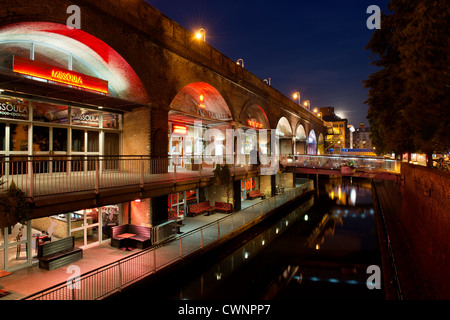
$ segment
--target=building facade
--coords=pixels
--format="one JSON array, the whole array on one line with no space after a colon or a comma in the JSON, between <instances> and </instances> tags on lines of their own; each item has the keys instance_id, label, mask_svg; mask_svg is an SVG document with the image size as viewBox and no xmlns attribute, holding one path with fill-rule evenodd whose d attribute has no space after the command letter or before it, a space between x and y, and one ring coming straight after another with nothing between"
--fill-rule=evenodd
<instances>
[{"instance_id":1,"label":"building facade","mask_svg":"<svg viewBox=\"0 0 450 320\"><path fill-rule=\"evenodd\" d=\"M76 6L80 11L81 29L68 26L70 1L52 0L42 5L21 1L0 5L0 153L2 160L3 193L14 182L28 197L33 209L27 222L11 224L6 213L0 219L0 269L13 271L36 264L37 247L43 236L49 235L52 241L74 235L77 246L87 248L109 241L111 227L127 223L152 227L186 216L189 205L205 201L231 201L236 211L249 192L258 189L267 195L274 194L278 173L266 174L251 169L250 156L255 150L259 158L284 155L324 153L324 121L298 105L206 43L194 38L193 34L144 2L125 3L77 1ZM218 159L232 159L233 168L232 195L230 200L226 188L216 190L210 174Z\"/></svg>"}]
</instances>

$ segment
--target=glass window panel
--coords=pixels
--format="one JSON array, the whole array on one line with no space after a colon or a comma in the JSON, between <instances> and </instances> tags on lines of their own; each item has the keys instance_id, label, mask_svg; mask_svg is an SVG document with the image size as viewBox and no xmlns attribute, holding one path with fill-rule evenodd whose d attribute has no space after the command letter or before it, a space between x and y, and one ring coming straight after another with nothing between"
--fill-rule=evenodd
<instances>
[{"instance_id":1,"label":"glass window panel","mask_svg":"<svg viewBox=\"0 0 450 320\"><path fill-rule=\"evenodd\" d=\"M34 47L34 60L49 64L50 65L63 68L68 70L69 62L69 56L67 53L57 49L53 47L38 43L36 43Z\"/></svg>"},{"instance_id":2,"label":"glass window panel","mask_svg":"<svg viewBox=\"0 0 450 320\"><path fill-rule=\"evenodd\" d=\"M94 111L86 109L76 108L73 107L71 110L71 116L72 124L75 125L84 126L95 127L99 127L99 112Z\"/></svg>"},{"instance_id":3,"label":"glass window panel","mask_svg":"<svg viewBox=\"0 0 450 320\"><path fill-rule=\"evenodd\" d=\"M28 125L16 124L10 124L10 151L28 151Z\"/></svg>"},{"instance_id":4,"label":"glass window panel","mask_svg":"<svg viewBox=\"0 0 450 320\"><path fill-rule=\"evenodd\" d=\"M73 56L72 61L72 70L77 72L95 77L98 77L98 75L85 63L77 58L78 57Z\"/></svg>"},{"instance_id":5,"label":"glass window panel","mask_svg":"<svg viewBox=\"0 0 450 320\"><path fill-rule=\"evenodd\" d=\"M97 131L88 131L88 152L99 152L99 132Z\"/></svg>"},{"instance_id":6,"label":"glass window panel","mask_svg":"<svg viewBox=\"0 0 450 320\"><path fill-rule=\"evenodd\" d=\"M6 128L6 124L4 123L0 123L0 151L4 151L6 146L6 134L5 130Z\"/></svg>"},{"instance_id":7,"label":"glass window panel","mask_svg":"<svg viewBox=\"0 0 450 320\"><path fill-rule=\"evenodd\" d=\"M120 118L120 114L110 113L104 112L103 115L103 128L119 129Z\"/></svg>"},{"instance_id":8,"label":"glass window panel","mask_svg":"<svg viewBox=\"0 0 450 320\"><path fill-rule=\"evenodd\" d=\"M68 112L69 108L67 106L63 106L45 103L37 102L33 102L33 121L48 122L53 123L68 124Z\"/></svg>"},{"instance_id":9,"label":"glass window panel","mask_svg":"<svg viewBox=\"0 0 450 320\"><path fill-rule=\"evenodd\" d=\"M49 127L35 126L33 128L33 151L49 151L49 131L50 133Z\"/></svg>"},{"instance_id":10,"label":"glass window panel","mask_svg":"<svg viewBox=\"0 0 450 320\"><path fill-rule=\"evenodd\" d=\"M13 55L18 56L30 59L31 43L13 42L8 43L4 43L0 44L0 71L3 72L12 73L13 65Z\"/></svg>"},{"instance_id":11,"label":"glass window panel","mask_svg":"<svg viewBox=\"0 0 450 320\"><path fill-rule=\"evenodd\" d=\"M84 152L84 130L82 130L72 129L72 151L77 152Z\"/></svg>"},{"instance_id":12,"label":"glass window panel","mask_svg":"<svg viewBox=\"0 0 450 320\"><path fill-rule=\"evenodd\" d=\"M0 98L0 117L3 118L8 119L29 120L29 102L22 99L12 98Z\"/></svg>"},{"instance_id":13,"label":"glass window panel","mask_svg":"<svg viewBox=\"0 0 450 320\"><path fill-rule=\"evenodd\" d=\"M55 128L57 127L53 128L53 151L67 151L67 129L65 128Z\"/></svg>"}]
</instances>

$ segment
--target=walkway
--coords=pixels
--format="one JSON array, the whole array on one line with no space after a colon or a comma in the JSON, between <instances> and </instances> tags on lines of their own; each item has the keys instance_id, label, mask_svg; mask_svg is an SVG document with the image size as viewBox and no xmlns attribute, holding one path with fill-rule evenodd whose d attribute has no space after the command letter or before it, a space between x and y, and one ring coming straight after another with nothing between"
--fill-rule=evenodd
<instances>
[{"instance_id":1,"label":"walkway","mask_svg":"<svg viewBox=\"0 0 450 320\"><path fill-rule=\"evenodd\" d=\"M109 243L105 243L96 247L84 250L84 258L74 263L78 268L81 276L80 285L82 290L70 290L65 282L71 278L75 278L74 274L64 267L53 270L40 269L37 265L16 271L9 275L0 278L0 289L9 293L0 300L17 300L58 285L58 289L44 298L52 300L61 299L72 299L75 293L77 299L91 300L108 294L117 291L117 287L123 287L159 270L198 250L245 225L246 225L287 202L313 189L313 181L308 181L304 185L288 190L283 194L263 200L253 200L254 205L233 214L216 213L208 216L186 217L180 234L170 241L162 245L157 245L150 249L142 250L124 251L111 247Z\"/></svg>"}]
</instances>

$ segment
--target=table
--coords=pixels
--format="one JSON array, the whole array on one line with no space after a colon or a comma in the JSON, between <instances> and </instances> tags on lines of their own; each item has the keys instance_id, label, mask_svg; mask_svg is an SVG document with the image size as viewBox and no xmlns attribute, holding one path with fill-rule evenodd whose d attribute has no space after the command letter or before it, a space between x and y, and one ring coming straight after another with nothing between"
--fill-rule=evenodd
<instances>
[{"instance_id":1,"label":"table","mask_svg":"<svg viewBox=\"0 0 450 320\"><path fill-rule=\"evenodd\" d=\"M128 247L128 239L131 237L135 236L137 234L127 233L122 233L124 234L117 235L117 237L124 238L125 238L126 242L126 244L125 248L120 248L123 249L121 250L130 251L134 249Z\"/></svg>"},{"instance_id":2,"label":"table","mask_svg":"<svg viewBox=\"0 0 450 320\"><path fill-rule=\"evenodd\" d=\"M215 211L214 213L215 208L209 208L205 210L208 212L205 216L208 216L215 213Z\"/></svg>"}]
</instances>

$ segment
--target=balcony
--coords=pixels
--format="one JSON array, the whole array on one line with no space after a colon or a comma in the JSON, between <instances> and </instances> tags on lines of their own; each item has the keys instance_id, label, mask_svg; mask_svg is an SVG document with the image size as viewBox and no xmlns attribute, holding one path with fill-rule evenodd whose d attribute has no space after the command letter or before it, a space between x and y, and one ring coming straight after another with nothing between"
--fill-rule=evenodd
<instances>
[{"instance_id":1,"label":"balcony","mask_svg":"<svg viewBox=\"0 0 450 320\"><path fill-rule=\"evenodd\" d=\"M3 183L0 187L2 191L8 188L12 182L32 199L36 199L42 197L64 195L76 193L90 193L99 194L106 191L121 188L134 188L140 190L150 186L154 187L192 181L199 181L212 178L216 159L201 157L173 157L157 158L143 155L131 156L124 155L120 156L51 156L47 156L4 156L0 158L0 172ZM239 164L230 165L231 173L235 175L246 174L254 169L249 163L249 157L244 155Z\"/></svg>"}]
</instances>

